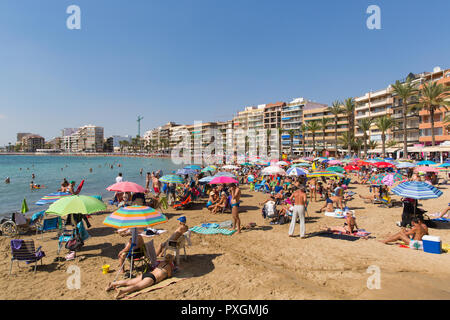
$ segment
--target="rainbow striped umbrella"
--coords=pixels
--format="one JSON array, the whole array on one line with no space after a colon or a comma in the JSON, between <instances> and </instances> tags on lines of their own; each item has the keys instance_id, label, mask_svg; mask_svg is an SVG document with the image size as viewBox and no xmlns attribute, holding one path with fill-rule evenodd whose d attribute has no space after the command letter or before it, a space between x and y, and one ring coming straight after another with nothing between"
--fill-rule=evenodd
<instances>
[{"instance_id":1,"label":"rainbow striped umbrella","mask_svg":"<svg viewBox=\"0 0 450 320\"><path fill-rule=\"evenodd\" d=\"M144 206L130 206L126 207L123 207L114 212L110 215L104 220L103 224L115 228L143 228L153 226L167 222L167 217L161 213L150 207Z\"/></svg>"},{"instance_id":2,"label":"rainbow striped umbrella","mask_svg":"<svg viewBox=\"0 0 450 320\"><path fill-rule=\"evenodd\" d=\"M36 205L44 205L53 203L60 199L64 197L70 196L72 195L71 193L61 192L55 192L57 193L52 193L43 197L38 201L37 200Z\"/></svg>"}]
</instances>

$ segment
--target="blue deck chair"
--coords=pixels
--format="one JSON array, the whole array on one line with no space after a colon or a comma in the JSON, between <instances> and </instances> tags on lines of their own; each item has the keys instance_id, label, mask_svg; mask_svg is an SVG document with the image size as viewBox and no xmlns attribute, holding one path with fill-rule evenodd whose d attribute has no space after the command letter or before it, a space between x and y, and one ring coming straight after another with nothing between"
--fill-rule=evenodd
<instances>
[{"instance_id":1,"label":"blue deck chair","mask_svg":"<svg viewBox=\"0 0 450 320\"><path fill-rule=\"evenodd\" d=\"M268 187L266 183L264 186L263 192L267 193L271 193L271 188L270 190L269 185Z\"/></svg>"},{"instance_id":2,"label":"blue deck chair","mask_svg":"<svg viewBox=\"0 0 450 320\"><path fill-rule=\"evenodd\" d=\"M39 230L42 234L42 240L44 236L44 232L55 230L60 230L62 222L61 219L61 217L56 217L54 218L44 219L42 225L42 227L37 228L36 233L36 235Z\"/></svg>"},{"instance_id":3,"label":"blue deck chair","mask_svg":"<svg viewBox=\"0 0 450 320\"><path fill-rule=\"evenodd\" d=\"M28 264L33 263L35 264L34 269L34 273L36 273L37 263L40 259L42 266L42 259L46 254L41 250L41 246L35 250L34 240L13 239L11 242L11 255L12 253L9 275L12 271L13 262L16 261L19 266L19 261L23 261Z\"/></svg>"},{"instance_id":4,"label":"blue deck chair","mask_svg":"<svg viewBox=\"0 0 450 320\"><path fill-rule=\"evenodd\" d=\"M275 193L278 193L284 188L280 186L275 186L275 191L274 189Z\"/></svg>"},{"instance_id":5,"label":"blue deck chair","mask_svg":"<svg viewBox=\"0 0 450 320\"><path fill-rule=\"evenodd\" d=\"M259 183L255 184L254 189L256 191L260 191L261 188L263 188L266 182L266 180L263 180Z\"/></svg>"}]
</instances>

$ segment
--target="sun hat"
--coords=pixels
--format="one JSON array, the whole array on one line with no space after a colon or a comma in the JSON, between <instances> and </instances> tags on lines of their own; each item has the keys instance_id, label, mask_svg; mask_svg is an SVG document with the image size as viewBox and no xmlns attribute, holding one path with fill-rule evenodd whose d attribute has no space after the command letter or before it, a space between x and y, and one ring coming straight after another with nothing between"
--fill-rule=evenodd
<instances>
[{"instance_id":1,"label":"sun hat","mask_svg":"<svg viewBox=\"0 0 450 320\"><path fill-rule=\"evenodd\" d=\"M186 217L184 216L182 216L177 219L177 220L183 223L186 223Z\"/></svg>"}]
</instances>

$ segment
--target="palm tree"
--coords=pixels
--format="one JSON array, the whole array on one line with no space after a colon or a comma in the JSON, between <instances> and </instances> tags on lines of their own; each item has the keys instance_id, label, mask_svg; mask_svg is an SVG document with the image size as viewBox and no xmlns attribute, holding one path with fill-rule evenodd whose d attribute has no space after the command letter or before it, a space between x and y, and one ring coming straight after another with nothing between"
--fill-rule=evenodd
<instances>
[{"instance_id":1,"label":"palm tree","mask_svg":"<svg viewBox=\"0 0 450 320\"><path fill-rule=\"evenodd\" d=\"M339 138L339 141L342 146L343 149L347 148L347 150L351 150L347 153L351 154L352 145L354 145L354 137L351 133L347 131L348 132L343 132Z\"/></svg>"},{"instance_id":2,"label":"palm tree","mask_svg":"<svg viewBox=\"0 0 450 320\"><path fill-rule=\"evenodd\" d=\"M313 152L315 152L315 135L316 131L320 130L320 126L319 121L315 120L308 122L307 127L308 131L310 131L312 135L313 145Z\"/></svg>"},{"instance_id":3,"label":"palm tree","mask_svg":"<svg viewBox=\"0 0 450 320\"><path fill-rule=\"evenodd\" d=\"M403 158L407 158L407 120L408 104L408 100L412 97L417 94L417 91L411 83L410 77L406 82L402 84L397 80L395 84L392 85L393 91L402 101L402 105L403 127Z\"/></svg>"},{"instance_id":4,"label":"palm tree","mask_svg":"<svg viewBox=\"0 0 450 320\"><path fill-rule=\"evenodd\" d=\"M326 147L325 132L328 124L330 123L330 119L328 118L321 118L319 122L320 125L322 130L323 136L323 148L325 151Z\"/></svg>"},{"instance_id":5,"label":"palm tree","mask_svg":"<svg viewBox=\"0 0 450 320\"><path fill-rule=\"evenodd\" d=\"M446 111L448 111L450 106L450 101L445 101L450 95L450 88L446 88L441 84L437 84L435 81L430 84L426 84L420 89L420 93L419 102L411 106L411 109L416 110L424 109L428 111L430 115L431 124L432 146L435 146L434 117L435 111L442 107Z\"/></svg>"},{"instance_id":6,"label":"palm tree","mask_svg":"<svg viewBox=\"0 0 450 320\"><path fill-rule=\"evenodd\" d=\"M378 146L378 142L373 140L371 140L370 142L369 140L368 147L372 150L376 149Z\"/></svg>"},{"instance_id":7,"label":"palm tree","mask_svg":"<svg viewBox=\"0 0 450 320\"><path fill-rule=\"evenodd\" d=\"M363 132L364 153L364 156L367 157L367 142L368 138L367 131L369 131L373 120L370 118L365 118L361 120L358 125L359 127Z\"/></svg>"},{"instance_id":8,"label":"palm tree","mask_svg":"<svg viewBox=\"0 0 450 320\"><path fill-rule=\"evenodd\" d=\"M376 125L381 132L382 148L382 156L385 157L385 151L386 135L386 131L395 125L395 121L391 118L387 116L383 116L376 119L375 122Z\"/></svg>"},{"instance_id":9,"label":"palm tree","mask_svg":"<svg viewBox=\"0 0 450 320\"><path fill-rule=\"evenodd\" d=\"M355 102L353 98L347 98L344 103L344 111L346 115L348 120L349 129L349 133L353 138L354 136L354 116L355 106ZM348 144L348 152L350 156L351 150L351 146L352 145Z\"/></svg>"},{"instance_id":10,"label":"palm tree","mask_svg":"<svg viewBox=\"0 0 450 320\"><path fill-rule=\"evenodd\" d=\"M247 157L247 155L249 147L249 137L246 135L244 139L245 141L245 148L244 153L245 151L245 157Z\"/></svg>"},{"instance_id":11,"label":"palm tree","mask_svg":"<svg viewBox=\"0 0 450 320\"><path fill-rule=\"evenodd\" d=\"M444 121L445 127L448 131L450 128L450 114L447 114L444 118L443 123Z\"/></svg>"},{"instance_id":12,"label":"palm tree","mask_svg":"<svg viewBox=\"0 0 450 320\"><path fill-rule=\"evenodd\" d=\"M302 123L300 129L302 137L302 143L303 153L303 157L306 157L306 153L305 138L307 137L305 137L308 130L308 128L306 124L304 123Z\"/></svg>"},{"instance_id":13,"label":"palm tree","mask_svg":"<svg viewBox=\"0 0 450 320\"><path fill-rule=\"evenodd\" d=\"M337 155L337 151L338 147L337 148L338 142L337 132L338 124L338 115L342 113L343 111L342 106L341 108L342 102L337 100L333 102L331 107L328 107L328 111L332 114L334 115L335 129L335 151Z\"/></svg>"},{"instance_id":14,"label":"palm tree","mask_svg":"<svg viewBox=\"0 0 450 320\"><path fill-rule=\"evenodd\" d=\"M270 128L267 128L266 131L266 148L267 156L268 158L271 151L270 146L270 137L272 132Z\"/></svg>"},{"instance_id":15,"label":"palm tree","mask_svg":"<svg viewBox=\"0 0 450 320\"><path fill-rule=\"evenodd\" d=\"M293 139L295 135L295 131L294 129L291 129L287 130L287 131L290 137L290 153L292 159L293 156Z\"/></svg>"},{"instance_id":16,"label":"palm tree","mask_svg":"<svg viewBox=\"0 0 450 320\"><path fill-rule=\"evenodd\" d=\"M281 159L282 153L282 141L281 143L283 129L282 128L278 128L278 135L279 151L279 159Z\"/></svg>"}]
</instances>

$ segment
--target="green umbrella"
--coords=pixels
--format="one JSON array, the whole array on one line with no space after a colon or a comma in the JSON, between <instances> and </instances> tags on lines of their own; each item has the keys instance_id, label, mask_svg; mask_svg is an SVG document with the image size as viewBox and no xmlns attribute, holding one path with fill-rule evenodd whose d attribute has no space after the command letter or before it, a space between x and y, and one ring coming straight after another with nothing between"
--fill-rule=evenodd
<instances>
[{"instance_id":1,"label":"green umbrella","mask_svg":"<svg viewBox=\"0 0 450 320\"><path fill-rule=\"evenodd\" d=\"M26 201L25 197L22 203L21 213L25 213L29 211Z\"/></svg>"},{"instance_id":2,"label":"green umbrella","mask_svg":"<svg viewBox=\"0 0 450 320\"><path fill-rule=\"evenodd\" d=\"M75 195L71 196L65 197L53 203L48 209L45 213L61 216L65 216L69 214L90 214L98 212L106 211L106 205L101 201L91 196L81 195Z\"/></svg>"},{"instance_id":3,"label":"green umbrella","mask_svg":"<svg viewBox=\"0 0 450 320\"><path fill-rule=\"evenodd\" d=\"M325 170L330 171L341 173L344 173L345 171L342 167L336 166L332 166L334 167L329 167Z\"/></svg>"},{"instance_id":4,"label":"green umbrella","mask_svg":"<svg viewBox=\"0 0 450 320\"><path fill-rule=\"evenodd\" d=\"M213 172L217 169L212 168L214 167L209 166L205 168L200 171L204 173L207 172Z\"/></svg>"}]
</instances>

